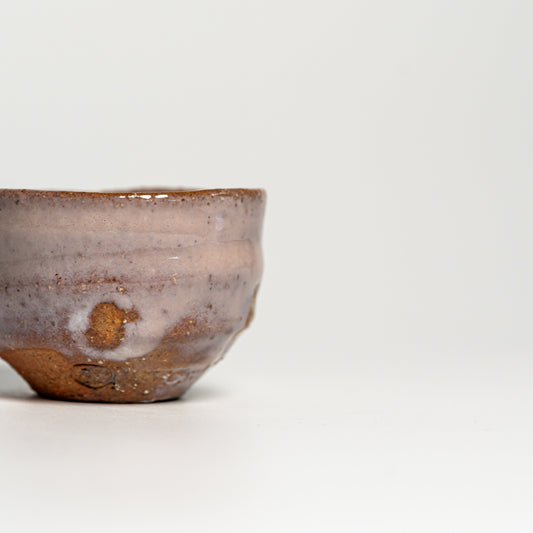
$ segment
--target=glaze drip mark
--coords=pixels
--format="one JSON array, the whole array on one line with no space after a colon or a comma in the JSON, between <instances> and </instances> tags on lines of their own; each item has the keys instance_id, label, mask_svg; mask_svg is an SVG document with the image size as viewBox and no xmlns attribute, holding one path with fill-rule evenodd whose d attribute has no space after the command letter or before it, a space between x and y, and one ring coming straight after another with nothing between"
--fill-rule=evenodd
<instances>
[{"instance_id":1,"label":"glaze drip mark","mask_svg":"<svg viewBox=\"0 0 533 533\"><path fill-rule=\"evenodd\" d=\"M257 296L259 289L259 283L255 288L251 298L251 302L249 310L244 327L244 329L248 328L252 321L253 321L255 314L255 308Z\"/></svg>"},{"instance_id":2,"label":"glaze drip mark","mask_svg":"<svg viewBox=\"0 0 533 533\"><path fill-rule=\"evenodd\" d=\"M87 364L77 364L72 367L71 374L74 380L80 384L93 389L101 388L113 382L115 377L112 370L103 366Z\"/></svg>"},{"instance_id":3,"label":"glaze drip mark","mask_svg":"<svg viewBox=\"0 0 533 533\"><path fill-rule=\"evenodd\" d=\"M130 310L124 310L117 307L114 303L108 302L103 302L94 307L89 317L90 323L89 329L84 333L89 346L102 350L113 350L119 346L125 336L125 325L129 322L134 322L140 317L134 307Z\"/></svg>"}]
</instances>

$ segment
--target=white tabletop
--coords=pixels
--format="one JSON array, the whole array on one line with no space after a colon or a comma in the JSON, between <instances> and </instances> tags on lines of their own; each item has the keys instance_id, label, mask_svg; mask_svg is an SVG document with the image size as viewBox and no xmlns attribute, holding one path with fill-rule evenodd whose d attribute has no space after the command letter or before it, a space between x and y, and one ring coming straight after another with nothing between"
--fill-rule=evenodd
<instances>
[{"instance_id":1,"label":"white tabletop","mask_svg":"<svg viewBox=\"0 0 533 533\"><path fill-rule=\"evenodd\" d=\"M199 381L181 401L141 405L112 405L59 402L37 398L7 366L0 366L0 507L3 522L19 528L33 527L43 531L154 531L159 525L192 531L354 531L457 531L527 531L533 525L532 436L533 392L530 386L528 357L504 358L487 354L440 354L435 365L436 354L414 353L310 354L307 364L288 353L257 357L237 348L222 363Z\"/></svg>"}]
</instances>

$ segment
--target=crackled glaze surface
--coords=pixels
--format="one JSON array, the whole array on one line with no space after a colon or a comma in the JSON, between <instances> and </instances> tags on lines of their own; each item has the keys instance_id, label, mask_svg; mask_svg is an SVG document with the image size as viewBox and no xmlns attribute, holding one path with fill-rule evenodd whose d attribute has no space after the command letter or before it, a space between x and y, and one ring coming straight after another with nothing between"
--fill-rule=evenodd
<instances>
[{"instance_id":1,"label":"crackled glaze surface","mask_svg":"<svg viewBox=\"0 0 533 533\"><path fill-rule=\"evenodd\" d=\"M203 371L222 357L235 336L249 321L262 270L260 239L265 197L263 190L234 190L122 193L82 193L0 190L0 355L16 368L43 395L110 401L137 401L179 396ZM49 366L62 367L41 384L47 359ZM50 379L62 382L64 393L48 389ZM151 375L148 361L155 357L158 366Z\"/></svg>"}]
</instances>

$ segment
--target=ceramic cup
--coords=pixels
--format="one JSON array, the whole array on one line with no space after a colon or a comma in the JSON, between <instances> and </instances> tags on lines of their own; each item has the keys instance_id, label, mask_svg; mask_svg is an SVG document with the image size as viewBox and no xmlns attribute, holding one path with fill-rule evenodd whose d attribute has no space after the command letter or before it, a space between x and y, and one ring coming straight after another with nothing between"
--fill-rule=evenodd
<instances>
[{"instance_id":1,"label":"ceramic cup","mask_svg":"<svg viewBox=\"0 0 533 533\"><path fill-rule=\"evenodd\" d=\"M250 323L262 271L261 230L266 196L264 190L232 189L180 191L104 193L15 190L3 189L0 193L0 356L16 369L37 393L47 397L85 401L120 402L142 402L178 398L211 366L222 358L238 334Z\"/></svg>"}]
</instances>

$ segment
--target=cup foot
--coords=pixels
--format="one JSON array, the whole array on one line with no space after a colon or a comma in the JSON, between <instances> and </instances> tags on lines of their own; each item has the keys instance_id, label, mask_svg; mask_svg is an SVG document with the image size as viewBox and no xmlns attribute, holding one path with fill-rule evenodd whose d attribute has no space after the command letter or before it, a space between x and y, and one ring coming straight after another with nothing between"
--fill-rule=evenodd
<instances>
[{"instance_id":1,"label":"cup foot","mask_svg":"<svg viewBox=\"0 0 533 533\"><path fill-rule=\"evenodd\" d=\"M0 354L28 383L41 396L54 399L93 402L128 403L142 403L176 399L182 396L210 365L205 363L186 364L177 352L161 351L123 361L118 361L106 359L90 360L83 356L68 356L51 349L21 349L6 351Z\"/></svg>"}]
</instances>

